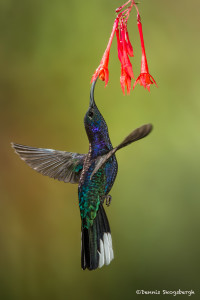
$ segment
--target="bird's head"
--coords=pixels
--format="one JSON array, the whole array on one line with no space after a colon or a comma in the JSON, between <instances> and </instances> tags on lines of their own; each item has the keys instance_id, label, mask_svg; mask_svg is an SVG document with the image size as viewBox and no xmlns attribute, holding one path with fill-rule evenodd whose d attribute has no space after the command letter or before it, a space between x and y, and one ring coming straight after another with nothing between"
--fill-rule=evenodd
<instances>
[{"instance_id":1,"label":"bird's head","mask_svg":"<svg viewBox=\"0 0 200 300\"><path fill-rule=\"evenodd\" d=\"M90 99L89 108L85 115L84 122L85 128L90 142L98 140L102 138L103 140L103 137L106 133L108 131L106 123L103 117L99 111L94 100L94 92L95 86L97 79L92 83L90 94Z\"/></svg>"}]
</instances>

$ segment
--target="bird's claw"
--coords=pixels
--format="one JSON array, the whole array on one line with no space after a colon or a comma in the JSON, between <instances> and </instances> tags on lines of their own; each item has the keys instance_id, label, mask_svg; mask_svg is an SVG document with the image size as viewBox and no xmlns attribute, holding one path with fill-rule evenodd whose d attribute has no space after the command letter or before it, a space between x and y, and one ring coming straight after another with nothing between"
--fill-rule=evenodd
<instances>
[{"instance_id":1,"label":"bird's claw","mask_svg":"<svg viewBox=\"0 0 200 300\"><path fill-rule=\"evenodd\" d=\"M112 198L112 196L110 195L105 195L107 196L102 196L101 199L101 203L104 204L104 200L106 202L106 206L110 206Z\"/></svg>"},{"instance_id":2,"label":"bird's claw","mask_svg":"<svg viewBox=\"0 0 200 300\"><path fill-rule=\"evenodd\" d=\"M110 206L112 198L112 196L111 195L107 195L105 199L106 201L106 205L109 206Z\"/></svg>"}]
</instances>

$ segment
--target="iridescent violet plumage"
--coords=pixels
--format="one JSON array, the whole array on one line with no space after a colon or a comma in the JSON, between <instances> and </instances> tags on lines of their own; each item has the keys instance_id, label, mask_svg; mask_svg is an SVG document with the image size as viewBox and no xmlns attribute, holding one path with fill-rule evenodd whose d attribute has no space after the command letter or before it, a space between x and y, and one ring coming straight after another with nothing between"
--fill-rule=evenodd
<instances>
[{"instance_id":1,"label":"iridescent violet plumage","mask_svg":"<svg viewBox=\"0 0 200 300\"><path fill-rule=\"evenodd\" d=\"M117 168L118 170L117 161L114 154L97 173L91 178L92 173L95 167L95 159L100 156L104 155L113 149L109 136L108 131L107 125L103 117L99 111L94 100L94 89L96 82L95 80L92 85L90 97L90 105L89 109L86 114L84 120L85 129L88 136L89 142L89 150L88 155L84 163L83 167L83 171L80 178L79 189L79 204L81 215L83 219L83 227L89 228L93 223L100 204L105 198L111 189L117 174Z\"/></svg>"}]
</instances>

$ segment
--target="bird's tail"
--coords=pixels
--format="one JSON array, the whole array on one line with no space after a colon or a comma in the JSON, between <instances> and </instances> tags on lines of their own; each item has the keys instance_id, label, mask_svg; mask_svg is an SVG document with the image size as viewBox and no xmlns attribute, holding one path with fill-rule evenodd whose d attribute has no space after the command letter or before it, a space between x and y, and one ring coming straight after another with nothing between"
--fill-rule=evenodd
<instances>
[{"instance_id":1,"label":"bird's tail","mask_svg":"<svg viewBox=\"0 0 200 300\"><path fill-rule=\"evenodd\" d=\"M81 266L84 271L87 267L89 270L93 270L99 267L100 269L104 265L109 265L111 261L112 261L114 257L112 245L112 241L110 228L108 220L104 209L102 204L100 204L96 217L93 222L93 225L87 229L82 223L82 235L81 240L82 238L81 249Z\"/></svg>"}]
</instances>

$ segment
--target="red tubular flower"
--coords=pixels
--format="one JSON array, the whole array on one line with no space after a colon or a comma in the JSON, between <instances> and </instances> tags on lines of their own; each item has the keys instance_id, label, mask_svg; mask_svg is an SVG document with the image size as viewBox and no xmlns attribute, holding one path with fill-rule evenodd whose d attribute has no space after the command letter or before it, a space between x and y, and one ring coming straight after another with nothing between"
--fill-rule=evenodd
<instances>
[{"instance_id":1,"label":"red tubular flower","mask_svg":"<svg viewBox=\"0 0 200 300\"><path fill-rule=\"evenodd\" d=\"M141 69L140 75L139 76L135 82L133 86L133 90L138 82L141 86L142 85L150 91L150 85L154 83L157 86L156 82L153 77L149 74L149 72L146 55L145 50L143 34L141 20L139 13L138 11L137 19L137 23L140 36L142 52Z\"/></svg>"},{"instance_id":2,"label":"red tubular flower","mask_svg":"<svg viewBox=\"0 0 200 300\"><path fill-rule=\"evenodd\" d=\"M121 71L120 82L122 91L125 96L125 85L127 88L127 94L129 94L131 89L131 78L123 66L122 64L121 67Z\"/></svg>"},{"instance_id":3,"label":"red tubular flower","mask_svg":"<svg viewBox=\"0 0 200 300\"><path fill-rule=\"evenodd\" d=\"M122 59L121 63L127 74L132 78L134 78L132 67L132 65L128 56L127 45L125 38L125 33L127 30L127 28L125 24L123 23L121 23L120 30L120 41L122 45Z\"/></svg>"},{"instance_id":4,"label":"red tubular flower","mask_svg":"<svg viewBox=\"0 0 200 300\"><path fill-rule=\"evenodd\" d=\"M92 77L91 82L91 83L96 80L99 75L99 78L103 81L105 81L105 86L107 85L109 78L109 72L108 68L109 58L109 51L107 48L106 51L105 51L99 66L98 67Z\"/></svg>"},{"instance_id":5,"label":"red tubular flower","mask_svg":"<svg viewBox=\"0 0 200 300\"><path fill-rule=\"evenodd\" d=\"M116 31L117 43L118 57L120 62L122 63L122 55L123 57L122 51L123 53L122 47L122 43L119 36L119 30L117 27Z\"/></svg>"},{"instance_id":6,"label":"red tubular flower","mask_svg":"<svg viewBox=\"0 0 200 300\"><path fill-rule=\"evenodd\" d=\"M117 43L118 53L118 57L120 61L121 65L121 71L120 82L123 93L125 94L125 85L127 88L127 92L129 95L131 88L131 78L134 78L132 67L132 65L128 57L129 53L128 48L127 50L128 39L126 39L127 25L122 20L120 24L120 37L119 34L119 30L117 27L116 31ZM130 48L131 49L132 45Z\"/></svg>"},{"instance_id":7,"label":"red tubular flower","mask_svg":"<svg viewBox=\"0 0 200 300\"><path fill-rule=\"evenodd\" d=\"M120 82L123 93L125 94L125 86L127 89L127 93L130 94L131 84L131 80L134 76L131 62L129 58L134 56L133 52L133 48L129 38L127 27L128 19L133 6L135 6L137 13L137 23L140 37L142 52L141 68L141 72L139 76L133 86L133 90L138 82L150 91L150 85L154 83L157 87L157 85L154 79L149 73L146 55L145 50L142 28L139 11L136 4L134 0L129 0L117 9L116 8L117 17L115 20L113 27L107 47L101 60L100 64L93 75L91 82L93 82L98 76L101 80L105 81L105 86L107 85L109 78L109 72L108 67L110 51L112 40L116 31L117 43L118 57L121 64L121 71Z\"/></svg>"},{"instance_id":8,"label":"red tubular flower","mask_svg":"<svg viewBox=\"0 0 200 300\"><path fill-rule=\"evenodd\" d=\"M113 27L109 40L108 44L101 61L100 64L93 75L91 80L91 84L99 75L99 78L103 81L105 81L105 86L107 85L109 78L109 73L108 68L109 58L110 50L113 38L119 21L116 17Z\"/></svg>"},{"instance_id":9,"label":"red tubular flower","mask_svg":"<svg viewBox=\"0 0 200 300\"><path fill-rule=\"evenodd\" d=\"M127 52L129 56L133 57L134 56L133 52L133 48L130 41L129 36L127 29L126 27L125 37L126 43Z\"/></svg>"}]
</instances>

